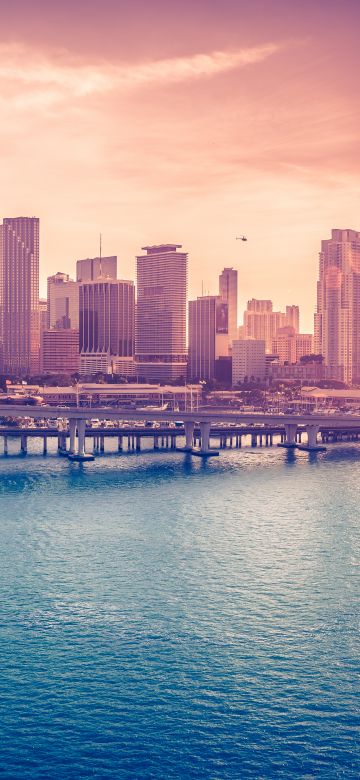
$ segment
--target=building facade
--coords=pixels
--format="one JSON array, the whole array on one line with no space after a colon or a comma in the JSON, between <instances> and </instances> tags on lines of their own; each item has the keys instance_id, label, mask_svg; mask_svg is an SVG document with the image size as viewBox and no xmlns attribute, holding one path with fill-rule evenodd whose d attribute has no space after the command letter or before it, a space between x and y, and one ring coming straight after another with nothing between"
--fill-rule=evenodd
<instances>
[{"instance_id":1,"label":"building facade","mask_svg":"<svg viewBox=\"0 0 360 780\"><path fill-rule=\"evenodd\" d=\"M68 274L59 272L47 279L48 320L48 328L65 329L79 329L79 283L71 279Z\"/></svg>"},{"instance_id":2,"label":"building facade","mask_svg":"<svg viewBox=\"0 0 360 780\"><path fill-rule=\"evenodd\" d=\"M317 310L315 316L315 352L323 355L327 378L339 380L348 384L360 382L360 231L333 229L331 239L322 241L319 259L319 278L317 286Z\"/></svg>"},{"instance_id":3,"label":"building facade","mask_svg":"<svg viewBox=\"0 0 360 780\"><path fill-rule=\"evenodd\" d=\"M224 367L224 360L229 358L228 341L228 306L220 296L202 296L189 302L189 339L188 378L208 381L216 378L219 371L221 372L221 366L216 364L220 358Z\"/></svg>"},{"instance_id":4,"label":"building facade","mask_svg":"<svg viewBox=\"0 0 360 780\"><path fill-rule=\"evenodd\" d=\"M137 257L137 293L136 316L136 353L137 373L147 381L158 382L174 381L186 377L187 369L186 328L187 280L187 253L178 251L182 245L171 244L142 247L146 253Z\"/></svg>"},{"instance_id":5,"label":"building facade","mask_svg":"<svg viewBox=\"0 0 360 780\"><path fill-rule=\"evenodd\" d=\"M237 330L238 326L237 322L238 320L237 312L238 302L238 271L232 268L224 268L219 277L219 294L222 301L227 304L228 316L228 333L229 353L231 349L232 342L238 338L238 334Z\"/></svg>"},{"instance_id":6,"label":"building facade","mask_svg":"<svg viewBox=\"0 0 360 780\"><path fill-rule=\"evenodd\" d=\"M299 321L300 317L299 310L299 306L295 305L286 306L285 317L285 326L289 326L294 328L295 333L299 333Z\"/></svg>"},{"instance_id":7,"label":"building facade","mask_svg":"<svg viewBox=\"0 0 360 780\"><path fill-rule=\"evenodd\" d=\"M267 352L271 352L273 339L274 339L279 328L284 327L286 323L285 318L286 316L284 312L274 312L272 301L268 300L261 300L253 299L248 302L246 311L244 313L244 338L265 341L265 347Z\"/></svg>"},{"instance_id":8,"label":"building facade","mask_svg":"<svg viewBox=\"0 0 360 780\"><path fill-rule=\"evenodd\" d=\"M313 338L312 334L302 334L296 333L294 327L290 326L286 326L279 329L272 343L272 353L278 357L279 362L284 363L293 364L299 362L301 357L313 354Z\"/></svg>"},{"instance_id":9,"label":"building facade","mask_svg":"<svg viewBox=\"0 0 360 780\"><path fill-rule=\"evenodd\" d=\"M3 371L23 377L39 372L40 340L39 288L39 219L34 217L19 217L15 218L5 218L0 229L0 295L2 354Z\"/></svg>"},{"instance_id":10,"label":"building facade","mask_svg":"<svg viewBox=\"0 0 360 780\"><path fill-rule=\"evenodd\" d=\"M84 283L98 280L100 278L117 280L117 256L108 256L106 257L99 257L82 259L76 262L76 281Z\"/></svg>"},{"instance_id":11,"label":"building facade","mask_svg":"<svg viewBox=\"0 0 360 780\"><path fill-rule=\"evenodd\" d=\"M41 372L45 374L59 373L60 374L70 374L77 373L80 367L79 352L79 331L75 329L66 328L68 329L48 329L43 331L41 341Z\"/></svg>"},{"instance_id":12,"label":"building facade","mask_svg":"<svg viewBox=\"0 0 360 780\"><path fill-rule=\"evenodd\" d=\"M104 279L79 285L79 335L80 369L81 373L95 373L100 370L110 374L112 367L112 363L115 359L124 358L127 364L133 364L134 350L135 318L135 296L134 283L130 281Z\"/></svg>"},{"instance_id":13,"label":"building facade","mask_svg":"<svg viewBox=\"0 0 360 780\"><path fill-rule=\"evenodd\" d=\"M255 381L264 381L266 375L265 340L245 339L243 340L235 340L233 343L232 366L232 382L233 386L244 382L244 380Z\"/></svg>"}]
</instances>

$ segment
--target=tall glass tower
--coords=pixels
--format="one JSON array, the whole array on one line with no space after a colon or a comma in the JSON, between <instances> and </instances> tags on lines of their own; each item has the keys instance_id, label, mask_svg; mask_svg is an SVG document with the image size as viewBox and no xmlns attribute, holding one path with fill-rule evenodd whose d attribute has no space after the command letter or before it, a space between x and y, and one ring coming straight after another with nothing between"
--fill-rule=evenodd
<instances>
[{"instance_id":1,"label":"tall glass tower","mask_svg":"<svg viewBox=\"0 0 360 780\"><path fill-rule=\"evenodd\" d=\"M28 376L39 371L40 326L39 305L39 219L35 217L4 218L0 231L0 331L2 343L2 370L14 375Z\"/></svg>"},{"instance_id":2,"label":"tall glass tower","mask_svg":"<svg viewBox=\"0 0 360 780\"><path fill-rule=\"evenodd\" d=\"M138 375L151 382L175 381L187 377L186 328L187 286L187 253L178 251L182 245L172 244L142 247L146 254L137 257L137 296L136 319L136 358Z\"/></svg>"}]
</instances>

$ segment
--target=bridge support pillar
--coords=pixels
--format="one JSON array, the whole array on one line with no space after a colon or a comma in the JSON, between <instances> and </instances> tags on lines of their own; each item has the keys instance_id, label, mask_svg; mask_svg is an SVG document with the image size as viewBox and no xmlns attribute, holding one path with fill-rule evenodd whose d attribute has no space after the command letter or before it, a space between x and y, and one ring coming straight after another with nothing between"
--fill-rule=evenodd
<instances>
[{"instance_id":1,"label":"bridge support pillar","mask_svg":"<svg viewBox=\"0 0 360 780\"><path fill-rule=\"evenodd\" d=\"M69 454L74 455L75 453L75 449L76 427L76 420L71 418L69 421L70 445L69 443Z\"/></svg>"},{"instance_id":2,"label":"bridge support pillar","mask_svg":"<svg viewBox=\"0 0 360 780\"><path fill-rule=\"evenodd\" d=\"M81 462L84 461L94 461L94 455L85 452L85 441L86 423L86 419L77 419L77 426L78 442L77 453L69 454L68 456L70 460Z\"/></svg>"},{"instance_id":3,"label":"bridge support pillar","mask_svg":"<svg viewBox=\"0 0 360 780\"><path fill-rule=\"evenodd\" d=\"M214 449L210 449L210 435L211 421L205 421L200 423L201 445L199 450L192 449L192 453L201 457L205 457L218 456L220 451Z\"/></svg>"},{"instance_id":4,"label":"bridge support pillar","mask_svg":"<svg viewBox=\"0 0 360 780\"><path fill-rule=\"evenodd\" d=\"M307 438L307 444L303 445L298 445L298 449L311 452L318 451L326 451L326 446L317 444L317 438L319 430L319 426L314 424L310 424L306 426Z\"/></svg>"},{"instance_id":5,"label":"bridge support pillar","mask_svg":"<svg viewBox=\"0 0 360 780\"><path fill-rule=\"evenodd\" d=\"M4 455L8 455L8 440L7 436L5 436L3 437Z\"/></svg>"},{"instance_id":6,"label":"bridge support pillar","mask_svg":"<svg viewBox=\"0 0 360 780\"><path fill-rule=\"evenodd\" d=\"M21 451L23 454L27 454L27 438L25 434L21 435Z\"/></svg>"},{"instance_id":7,"label":"bridge support pillar","mask_svg":"<svg viewBox=\"0 0 360 780\"><path fill-rule=\"evenodd\" d=\"M285 448L294 448L296 447L297 423L292 423L290 424L285 424L285 440L277 446Z\"/></svg>"},{"instance_id":8,"label":"bridge support pillar","mask_svg":"<svg viewBox=\"0 0 360 780\"><path fill-rule=\"evenodd\" d=\"M46 455L47 453L47 437L48 436L44 435L43 440L43 455Z\"/></svg>"},{"instance_id":9,"label":"bridge support pillar","mask_svg":"<svg viewBox=\"0 0 360 780\"><path fill-rule=\"evenodd\" d=\"M194 421L187 421L184 423L185 433L185 449L191 451L193 447L193 437L195 424Z\"/></svg>"}]
</instances>

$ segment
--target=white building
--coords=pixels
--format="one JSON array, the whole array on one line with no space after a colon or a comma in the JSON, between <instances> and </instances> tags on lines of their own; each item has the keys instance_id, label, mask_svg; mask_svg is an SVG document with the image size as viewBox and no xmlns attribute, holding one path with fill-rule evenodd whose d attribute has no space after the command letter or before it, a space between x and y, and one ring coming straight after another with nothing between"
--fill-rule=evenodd
<instances>
[{"instance_id":1,"label":"white building","mask_svg":"<svg viewBox=\"0 0 360 780\"><path fill-rule=\"evenodd\" d=\"M236 386L239 382L243 383L246 377L249 380L264 380L266 372L265 349L265 340L244 339L242 340L236 340L233 342L232 363L232 384Z\"/></svg>"}]
</instances>

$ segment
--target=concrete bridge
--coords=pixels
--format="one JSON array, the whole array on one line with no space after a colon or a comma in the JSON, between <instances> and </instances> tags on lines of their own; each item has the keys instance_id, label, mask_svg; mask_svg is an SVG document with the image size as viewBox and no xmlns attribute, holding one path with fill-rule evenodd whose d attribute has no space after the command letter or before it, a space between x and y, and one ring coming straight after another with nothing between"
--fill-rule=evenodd
<instances>
[{"instance_id":1,"label":"concrete bridge","mask_svg":"<svg viewBox=\"0 0 360 780\"><path fill-rule=\"evenodd\" d=\"M0 418L30 418L34 420L61 418L68 421L67 430L64 434L65 447L64 452L70 459L80 461L93 459L93 455L85 451L86 422L93 414L98 420L123 420L129 422L147 421L160 423L181 422L181 433L185 438L185 447L181 450L203 458L220 454L218 450L210 447L210 433L221 424L229 427L235 424L240 428L252 428L261 429L264 435L273 428L283 432L280 446L314 451L325 450L323 444L318 443L318 432L354 431L354 434L360 431L360 416L311 414L287 415L259 413L247 413L219 410L208 410L180 412L133 410L102 407L92 409L77 407L68 408L61 406L35 406L2 404L0 408ZM306 432L306 440L304 444L298 441L301 432ZM198 438L199 446L194 446L194 433L200 431ZM177 428L171 428L168 433L176 436ZM39 429L39 435L46 435L47 429ZM67 435L69 439L69 448L65 449ZM111 435L111 429L106 429L106 435ZM97 432L92 428L91 435ZM153 428L150 434L155 435ZM118 430L115 435L121 435Z\"/></svg>"}]
</instances>

